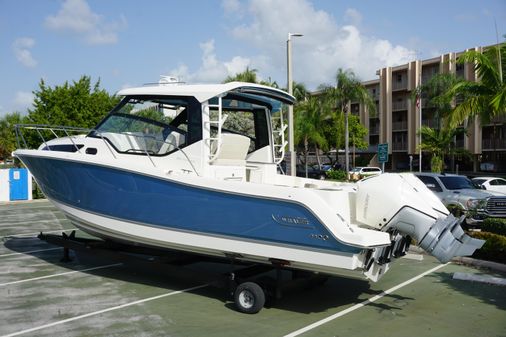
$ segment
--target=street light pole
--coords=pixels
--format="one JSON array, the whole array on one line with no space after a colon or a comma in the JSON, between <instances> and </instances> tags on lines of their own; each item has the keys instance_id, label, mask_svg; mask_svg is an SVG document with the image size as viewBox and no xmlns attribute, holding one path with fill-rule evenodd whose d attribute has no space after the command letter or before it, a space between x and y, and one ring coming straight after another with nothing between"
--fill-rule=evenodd
<instances>
[{"instance_id":1,"label":"street light pole","mask_svg":"<svg viewBox=\"0 0 506 337\"><path fill-rule=\"evenodd\" d=\"M294 125L293 106L288 104L288 143L290 158L290 175L295 176L296 174L296 154L294 150ZM293 95L292 71L291 48L291 37L300 37L304 34L294 33L288 33L287 46L287 87L289 95Z\"/></svg>"},{"instance_id":2,"label":"street light pole","mask_svg":"<svg viewBox=\"0 0 506 337\"><path fill-rule=\"evenodd\" d=\"M420 60L419 79L419 90L420 88L419 97L419 102L418 100L419 106L419 118L420 132L421 130L423 121L422 114L422 94L421 90L422 82L422 60ZM421 147L422 141L422 134L423 133L419 132L419 148L420 146L419 153L419 172L422 172L422 151Z\"/></svg>"}]
</instances>

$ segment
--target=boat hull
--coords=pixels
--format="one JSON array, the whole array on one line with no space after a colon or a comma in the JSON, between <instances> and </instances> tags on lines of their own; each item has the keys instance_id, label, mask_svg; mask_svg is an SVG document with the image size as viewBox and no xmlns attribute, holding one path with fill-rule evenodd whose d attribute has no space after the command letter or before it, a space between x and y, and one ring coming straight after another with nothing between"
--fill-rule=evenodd
<instances>
[{"instance_id":1,"label":"boat hull","mask_svg":"<svg viewBox=\"0 0 506 337\"><path fill-rule=\"evenodd\" d=\"M209 255L220 256L235 255L245 260L266 263L273 259L289 261L291 267L307 270L343 275L346 270L360 269L363 264L363 249L344 244L334 239L323 224L303 205L289 201L249 196L231 191L225 192L191 186L163 177L156 177L122 169L84 162L38 156L18 156L27 165L45 194L57 207L63 211L76 226L94 235L114 240L155 247L175 249ZM356 273L361 276L361 269Z\"/></svg>"}]
</instances>

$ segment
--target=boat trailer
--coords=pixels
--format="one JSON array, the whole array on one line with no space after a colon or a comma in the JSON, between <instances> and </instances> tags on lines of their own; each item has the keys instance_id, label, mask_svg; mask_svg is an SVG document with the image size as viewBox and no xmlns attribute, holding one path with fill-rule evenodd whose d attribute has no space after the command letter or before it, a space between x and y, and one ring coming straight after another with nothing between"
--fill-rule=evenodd
<instances>
[{"instance_id":1,"label":"boat trailer","mask_svg":"<svg viewBox=\"0 0 506 337\"><path fill-rule=\"evenodd\" d=\"M211 286L227 290L227 297L232 298L238 311L243 313L252 314L258 313L266 304L271 304L280 299L284 293L291 292L300 289L306 289L324 284L330 276L322 274L297 270L287 267L287 261L271 259L271 264L260 264L242 261L238 255L226 253L224 258L195 254L173 250L164 250L141 246L137 246L93 238L76 237L76 231L74 230L69 234L64 232L60 235L39 233L38 238L43 241L63 248L63 255L60 262L72 262L70 251L84 253L120 262L126 265L135 266L146 268L147 265L161 268L166 272L186 280L198 281ZM210 262L228 265L228 271L222 273L191 269L190 266L202 262ZM289 271L292 275L287 275L285 271Z\"/></svg>"}]
</instances>

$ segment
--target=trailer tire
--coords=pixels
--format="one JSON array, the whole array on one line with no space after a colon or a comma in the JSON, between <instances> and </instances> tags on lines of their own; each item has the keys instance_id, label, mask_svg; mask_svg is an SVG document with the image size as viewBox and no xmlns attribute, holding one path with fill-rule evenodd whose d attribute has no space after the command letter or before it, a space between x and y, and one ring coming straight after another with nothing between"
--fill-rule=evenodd
<instances>
[{"instance_id":1,"label":"trailer tire","mask_svg":"<svg viewBox=\"0 0 506 337\"><path fill-rule=\"evenodd\" d=\"M263 290L257 283L251 282L244 282L237 287L234 294L234 301L237 308L240 312L249 314L253 314L257 313L264 307L265 301L265 294Z\"/></svg>"}]
</instances>

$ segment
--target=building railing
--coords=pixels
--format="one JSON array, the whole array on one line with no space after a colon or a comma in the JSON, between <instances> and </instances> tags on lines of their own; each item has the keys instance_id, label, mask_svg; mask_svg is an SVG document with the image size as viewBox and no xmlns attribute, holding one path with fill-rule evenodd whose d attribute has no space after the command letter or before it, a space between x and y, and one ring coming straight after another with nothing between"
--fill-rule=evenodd
<instances>
[{"instance_id":1,"label":"building railing","mask_svg":"<svg viewBox=\"0 0 506 337\"><path fill-rule=\"evenodd\" d=\"M404 100L400 101L393 101L392 104L392 109L393 111L398 110L407 110L407 100Z\"/></svg>"},{"instance_id":2,"label":"building railing","mask_svg":"<svg viewBox=\"0 0 506 337\"><path fill-rule=\"evenodd\" d=\"M407 89L407 80L403 80L401 81L392 81L392 89L394 90L398 90Z\"/></svg>"},{"instance_id":3,"label":"building railing","mask_svg":"<svg viewBox=\"0 0 506 337\"><path fill-rule=\"evenodd\" d=\"M435 129L439 128L437 120L433 119L425 119L423 120L422 121L422 125L425 126Z\"/></svg>"},{"instance_id":4,"label":"building railing","mask_svg":"<svg viewBox=\"0 0 506 337\"><path fill-rule=\"evenodd\" d=\"M392 122L392 129L393 131L397 131L401 130L403 131L408 129L408 125L407 120L400 120L402 121L398 121Z\"/></svg>"},{"instance_id":5,"label":"building railing","mask_svg":"<svg viewBox=\"0 0 506 337\"><path fill-rule=\"evenodd\" d=\"M393 142L392 145L392 150L395 151L407 151L407 142Z\"/></svg>"},{"instance_id":6,"label":"building railing","mask_svg":"<svg viewBox=\"0 0 506 337\"><path fill-rule=\"evenodd\" d=\"M482 139L482 149L491 150L498 149L502 149L500 150L506 149L506 139L499 139L495 138L497 139Z\"/></svg>"},{"instance_id":7,"label":"building railing","mask_svg":"<svg viewBox=\"0 0 506 337\"><path fill-rule=\"evenodd\" d=\"M374 127L370 127L369 130L369 135L378 135L379 133L379 128L380 130L379 126L372 126Z\"/></svg>"},{"instance_id":8,"label":"building railing","mask_svg":"<svg viewBox=\"0 0 506 337\"><path fill-rule=\"evenodd\" d=\"M464 148L465 144L465 143L464 139L458 139L455 144L456 148Z\"/></svg>"}]
</instances>

